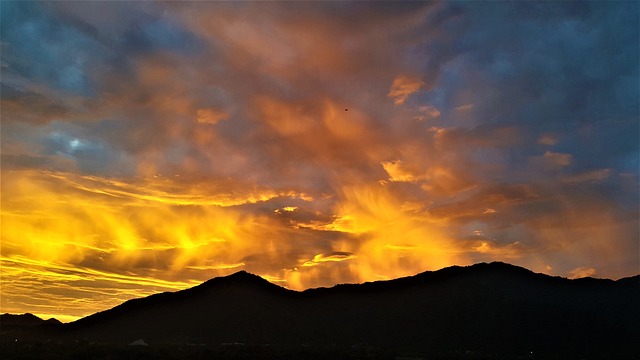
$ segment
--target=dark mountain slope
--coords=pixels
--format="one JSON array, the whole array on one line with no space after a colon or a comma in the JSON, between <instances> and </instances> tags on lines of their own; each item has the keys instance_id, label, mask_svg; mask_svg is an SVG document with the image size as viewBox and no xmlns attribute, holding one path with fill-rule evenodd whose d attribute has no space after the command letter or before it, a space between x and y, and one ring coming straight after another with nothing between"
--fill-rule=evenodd
<instances>
[{"instance_id":1,"label":"dark mountain slope","mask_svg":"<svg viewBox=\"0 0 640 360\"><path fill-rule=\"evenodd\" d=\"M617 281L594 279L571 280L534 273L525 269L502 263L492 263L463 267L453 267L395 280L308 290L303 292L290 291L245 272L210 280L193 288L173 293L164 293L129 301L110 310L98 313L64 326L62 339L126 344L141 338L151 344L200 343L218 344L225 343L267 344L282 346L307 344L318 347L337 345L347 347L357 344L370 344L381 348L410 350L421 353L440 353L469 349L494 354L520 354L530 351L553 354L566 358L579 357L586 353L621 358L639 356L640 351L635 341L640 335L640 276Z\"/></svg>"},{"instance_id":2,"label":"dark mountain slope","mask_svg":"<svg viewBox=\"0 0 640 360\"><path fill-rule=\"evenodd\" d=\"M293 292L273 284L257 276L242 271L226 277L215 278L195 287L183 291L162 293L139 299L130 300L112 309L95 314L67 325L64 335L102 342L128 342L140 338L149 339L155 342L172 343L235 342L242 340L253 339L264 342L271 338L271 331L279 327L285 315L280 311L272 311L287 306Z\"/></svg>"},{"instance_id":3,"label":"dark mountain slope","mask_svg":"<svg viewBox=\"0 0 640 360\"><path fill-rule=\"evenodd\" d=\"M386 282L358 285L343 285L330 289L310 290L312 308L324 310L314 320L322 328L329 328L337 313L341 314L340 337L368 341L378 338L396 347L419 347L431 349L478 349L490 352L532 349L569 352L584 351L588 345L592 351L613 352L623 349L634 351L634 336L640 335L639 322L640 287L638 282L615 282L608 280L571 280L532 273L528 270L501 263L491 263L462 268L458 267L420 274L413 277Z\"/></svg>"}]
</instances>

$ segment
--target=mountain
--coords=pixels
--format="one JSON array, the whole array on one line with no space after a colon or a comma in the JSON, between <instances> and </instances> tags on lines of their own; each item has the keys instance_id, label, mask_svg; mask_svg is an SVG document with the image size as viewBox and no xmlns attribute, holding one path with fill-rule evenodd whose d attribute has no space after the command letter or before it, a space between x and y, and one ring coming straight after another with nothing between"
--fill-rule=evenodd
<instances>
[{"instance_id":1,"label":"mountain","mask_svg":"<svg viewBox=\"0 0 640 360\"><path fill-rule=\"evenodd\" d=\"M545 354L561 358L601 357L618 358L640 358L640 350L636 342L640 334L640 275L616 281L590 278L573 280L534 273L526 269L503 263L484 263L466 267L452 267L394 280L307 290L300 292L285 289L244 271L210 280L196 287L172 293L162 293L130 301L52 330L48 336L69 342L78 341L128 345L139 338L150 344L232 344L265 345L282 348L294 346L354 348L363 347L416 354L440 354L471 351L475 354Z\"/></svg>"},{"instance_id":2,"label":"mountain","mask_svg":"<svg viewBox=\"0 0 640 360\"><path fill-rule=\"evenodd\" d=\"M62 326L62 323L55 318L51 318L47 320L42 319L30 313L18 315L5 313L5 314L0 315L0 339L2 339L2 343L17 339L40 339L51 336L48 334L57 333ZM3 353L2 349L0 347L0 353Z\"/></svg>"},{"instance_id":3,"label":"mountain","mask_svg":"<svg viewBox=\"0 0 640 360\"><path fill-rule=\"evenodd\" d=\"M12 328L28 328L37 326L48 325L57 325L62 323L55 318L51 318L47 320L42 319L30 313L19 315L5 313L5 314L0 315L0 325L3 329Z\"/></svg>"}]
</instances>

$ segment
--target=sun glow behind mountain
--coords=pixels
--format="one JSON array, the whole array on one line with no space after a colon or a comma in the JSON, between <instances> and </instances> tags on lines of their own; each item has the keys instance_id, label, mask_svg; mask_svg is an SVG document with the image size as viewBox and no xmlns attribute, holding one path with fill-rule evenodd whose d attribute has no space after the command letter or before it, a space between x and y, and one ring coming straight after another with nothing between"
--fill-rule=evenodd
<instances>
[{"instance_id":1,"label":"sun glow behind mountain","mask_svg":"<svg viewBox=\"0 0 640 360\"><path fill-rule=\"evenodd\" d=\"M394 278L454 265L502 259L548 275L622 277L638 273L638 9L631 4L517 3L274 3L2 2L2 312L28 313L68 320L111 307L133 297L187 288L212 277L244 269L291 289Z\"/></svg>"}]
</instances>

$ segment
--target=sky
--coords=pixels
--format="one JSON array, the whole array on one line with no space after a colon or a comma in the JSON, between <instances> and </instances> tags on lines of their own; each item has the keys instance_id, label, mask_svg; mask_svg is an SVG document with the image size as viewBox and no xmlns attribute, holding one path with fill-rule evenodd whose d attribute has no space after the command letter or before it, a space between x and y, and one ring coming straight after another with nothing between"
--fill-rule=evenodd
<instances>
[{"instance_id":1,"label":"sky","mask_svg":"<svg viewBox=\"0 0 640 360\"><path fill-rule=\"evenodd\" d=\"M113 307L128 299L191 287L211 278L245 270L292 290L397 278L454 265L500 260L553 276L619 278L640 274L639 173L639 8L636 2L130 2L1 2L1 312L34 314L68 321Z\"/></svg>"}]
</instances>

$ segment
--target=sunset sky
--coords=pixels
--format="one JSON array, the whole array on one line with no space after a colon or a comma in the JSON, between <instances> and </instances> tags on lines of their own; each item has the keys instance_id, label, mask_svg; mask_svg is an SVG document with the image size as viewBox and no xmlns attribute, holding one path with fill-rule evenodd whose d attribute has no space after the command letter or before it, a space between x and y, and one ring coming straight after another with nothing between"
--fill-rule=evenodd
<instances>
[{"instance_id":1,"label":"sunset sky","mask_svg":"<svg viewBox=\"0 0 640 360\"><path fill-rule=\"evenodd\" d=\"M501 260L543 273L567 277L593 276L616 279L640 273L639 216L639 11L638 2L166 2L1 2L1 312L35 314L67 321L118 305L128 299L190 287L210 278L245 270L292 290L394 278L454 265Z\"/></svg>"}]
</instances>

